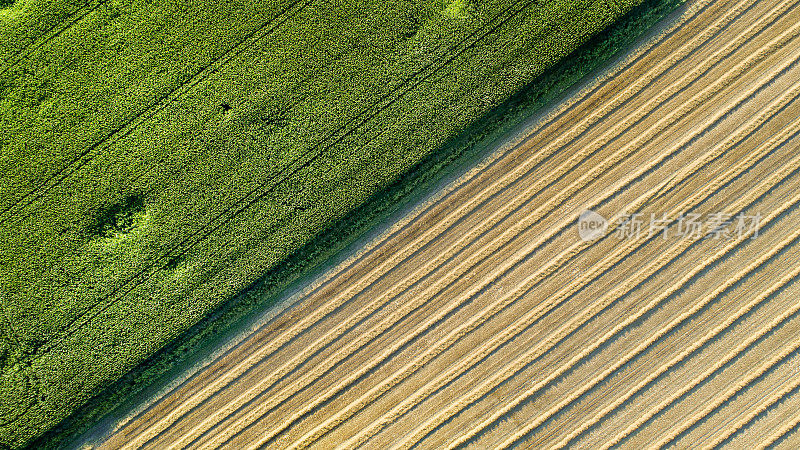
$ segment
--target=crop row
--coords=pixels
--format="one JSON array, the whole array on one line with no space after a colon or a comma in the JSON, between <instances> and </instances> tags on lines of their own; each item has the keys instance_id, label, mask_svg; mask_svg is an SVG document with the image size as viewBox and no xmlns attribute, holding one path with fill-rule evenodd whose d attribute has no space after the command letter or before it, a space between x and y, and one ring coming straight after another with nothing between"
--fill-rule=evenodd
<instances>
[{"instance_id":1,"label":"crop row","mask_svg":"<svg viewBox=\"0 0 800 450\"><path fill-rule=\"evenodd\" d=\"M4 308L13 341L3 357L3 375L30 381L3 383L3 412L26 411L2 427L3 442L19 444L69 414L98 389L118 377L293 252L327 226L399 176L432 151L629 8L632 2L611 6L604 2L514 2L501 0L476 5L457 3L444 13L439 2L356 2L340 6L313 2L235 2L215 3L157 2L107 3L87 14L66 7L61 22L81 18L57 33L44 32L36 43L17 35L16 53L34 50L14 60L0 78L0 127L4 152L0 165L6 177L0 196L3 215L2 245Z\"/></svg>"}]
</instances>

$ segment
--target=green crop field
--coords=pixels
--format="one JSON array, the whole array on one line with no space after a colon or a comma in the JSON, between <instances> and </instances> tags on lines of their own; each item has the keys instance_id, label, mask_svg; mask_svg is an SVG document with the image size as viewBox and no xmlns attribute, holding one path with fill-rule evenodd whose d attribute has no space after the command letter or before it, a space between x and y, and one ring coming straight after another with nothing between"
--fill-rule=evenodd
<instances>
[{"instance_id":1,"label":"green crop field","mask_svg":"<svg viewBox=\"0 0 800 450\"><path fill-rule=\"evenodd\" d=\"M61 421L92 397L302 248L322 231L404 176L416 165L639 2L635 0L452 1L290 0L250 1L22 0L0 3L0 291L2 338L0 342L0 445L23 446Z\"/></svg>"}]
</instances>

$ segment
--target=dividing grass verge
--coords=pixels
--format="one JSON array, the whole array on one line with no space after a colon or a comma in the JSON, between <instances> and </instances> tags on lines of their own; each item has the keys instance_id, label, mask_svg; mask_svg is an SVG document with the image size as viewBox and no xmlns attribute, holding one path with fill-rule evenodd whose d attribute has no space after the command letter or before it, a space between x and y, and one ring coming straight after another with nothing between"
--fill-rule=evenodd
<instances>
[{"instance_id":1,"label":"dividing grass verge","mask_svg":"<svg viewBox=\"0 0 800 450\"><path fill-rule=\"evenodd\" d=\"M491 2L487 4L425 2L413 7L402 2L356 2L345 11L309 2L233 3L170 23L182 3L116 2L101 6L57 35L43 33L37 51L10 59L0 69L0 126L6 138L0 164L10 180L1 196L4 331L0 441L10 446L23 446L61 420L60 424L31 444L36 447L58 446L118 405L128 405L158 379L168 376L254 312L268 307L282 289L332 256L450 172L474 160L494 140L604 62L680 3L661 0L646 2L550 70L546 70L636 3ZM172 39L179 30L204 32L215 40ZM67 56L64 51L93 36L105 39ZM132 44L154 29L169 29L146 43ZM169 50L147 59L147 45ZM107 83L100 75L113 68L113 76ZM85 84L69 85L78 74ZM225 22L233 31L218 31Z\"/></svg>"}]
</instances>

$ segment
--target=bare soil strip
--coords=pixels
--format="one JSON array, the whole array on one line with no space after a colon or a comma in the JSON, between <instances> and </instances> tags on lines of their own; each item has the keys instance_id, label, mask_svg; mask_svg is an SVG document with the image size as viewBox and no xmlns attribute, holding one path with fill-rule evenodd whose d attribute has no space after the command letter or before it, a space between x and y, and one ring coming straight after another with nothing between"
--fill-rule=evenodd
<instances>
[{"instance_id":1,"label":"bare soil strip","mask_svg":"<svg viewBox=\"0 0 800 450\"><path fill-rule=\"evenodd\" d=\"M494 155L417 208L357 254L306 287L289 308L118 429L101 448L282 448L331 447L429 448L537 446L594 448L664 446L786 446L797 442L800 358L800 233L794 225L800 220L800 119L800 7L797 0L690 1L682 18L505 144ZM686 239L674 236L679 214L761 215L760 229L714 240L714 225L704 223L701 235ZM668 216L670 239L646 232L620 240L620 220L635 212ZM584 210L594 210L610 220L603 238L586 242L578 239L577 219Z\"/></svg>"}]
</instances>

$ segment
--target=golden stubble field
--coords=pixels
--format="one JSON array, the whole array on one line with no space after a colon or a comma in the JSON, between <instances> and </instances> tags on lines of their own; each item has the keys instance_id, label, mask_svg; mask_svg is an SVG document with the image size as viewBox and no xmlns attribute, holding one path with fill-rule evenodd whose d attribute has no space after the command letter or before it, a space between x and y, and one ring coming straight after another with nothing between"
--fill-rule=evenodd
<instances>
[{"instance_id":1,"label":"golden stubble field","mask_svg":"<svg viewBox=\"0 0 800 450\"><path fill-rule=\"evenodd\" d=\"M800 443L800 243L800 190L800 8L797 1L689 1L678 19L503 145L492 156L409 213L361 251L302 290L293 305L143 411L122 423L101 448L256 448L334 448L572 447L577 448L712 447L716 446L796 448ZM681 213L709 219L720 213L731 219L729 235L716 234L711 220L700 222L700 234L677 235ZM578 237L578 216L589 209L610 220L607 232L599 239L585 242ZM619 220L639 212L645 223L639 235ZM666 221L668 237L649 230L650 214ZM757 227L735 229L738 215L760 218Z\"/></svg>"}]
</instances>

